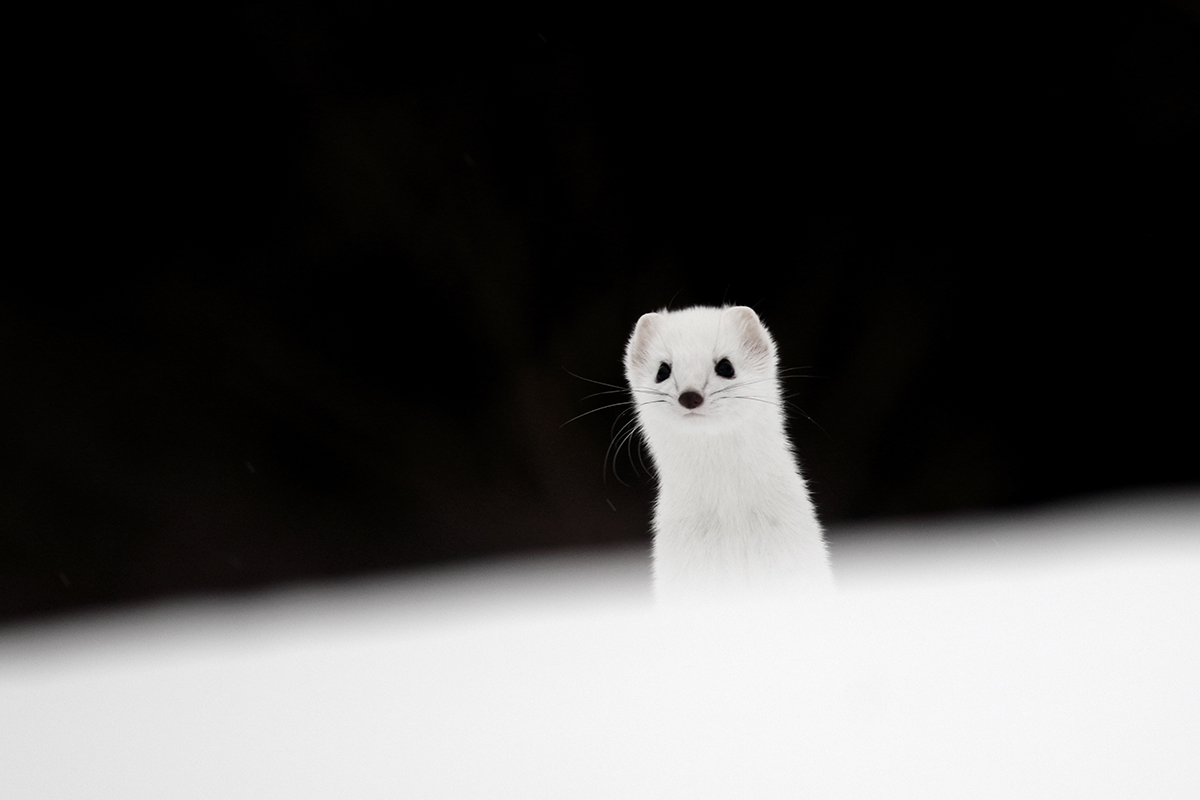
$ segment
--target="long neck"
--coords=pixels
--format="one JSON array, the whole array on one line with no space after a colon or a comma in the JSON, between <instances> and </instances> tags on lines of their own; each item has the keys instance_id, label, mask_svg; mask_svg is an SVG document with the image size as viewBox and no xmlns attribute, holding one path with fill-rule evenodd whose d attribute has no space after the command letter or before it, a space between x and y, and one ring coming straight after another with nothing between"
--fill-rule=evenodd
<instances>
[{"instance_id":1,"label":"long neck","mask_svg":"<svg viewBox=\"0 0 1200 800\"><path fill-rule=\"evenodd\" d=\"M788 447L781 421L774 417L763 416L748 425L720 432L672 430L657 438L652 449L659 475L661 499L701 510L729 510L750 503L791 495L802 489L794 459Z\"/></svg>"}]
</instances>

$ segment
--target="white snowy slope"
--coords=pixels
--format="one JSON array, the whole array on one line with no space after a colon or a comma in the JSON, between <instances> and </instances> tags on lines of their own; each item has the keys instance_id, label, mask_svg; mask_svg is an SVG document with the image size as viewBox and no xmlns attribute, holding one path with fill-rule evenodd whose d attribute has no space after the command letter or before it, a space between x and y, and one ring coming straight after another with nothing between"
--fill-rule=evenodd
<instances>
[{"instance_id":1,"label":"white snowy slope","mask_svg":"<svg viewBox=\"0 0 1200 800\"><path fill-rule=\"evenodd\" d=\"M1176 494L1095 503L1005 518L944 521L835 533L834 562L842 589L835 600L801 608L764 605L666 616L651 609L644 553L628 552L530 559L355 584L271 593L247 600L179 604L0 631L0 796L11 800L213 798L1200 798L1200 494Z\"/></svg>"}]
</instances>

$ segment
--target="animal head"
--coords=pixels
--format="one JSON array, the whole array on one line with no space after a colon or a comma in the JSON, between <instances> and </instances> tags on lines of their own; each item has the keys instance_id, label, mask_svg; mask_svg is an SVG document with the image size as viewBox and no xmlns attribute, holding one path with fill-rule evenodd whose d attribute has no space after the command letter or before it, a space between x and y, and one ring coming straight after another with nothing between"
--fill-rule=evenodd
<instances>
[{"instance_id":1,"label":"animal head","mask_svg":"<svg viewBox=\"0 0 1200 800\"><path fill-rule=\"evenodd\" d=\"M765 414L779 415L779 399L775 344L755 312L746 306L718 308L700 307L645 314L640 318L627 345L625 359L626 375L642 425L690 426L698 430L724 430Z\"/></svg>"}]
</instances>

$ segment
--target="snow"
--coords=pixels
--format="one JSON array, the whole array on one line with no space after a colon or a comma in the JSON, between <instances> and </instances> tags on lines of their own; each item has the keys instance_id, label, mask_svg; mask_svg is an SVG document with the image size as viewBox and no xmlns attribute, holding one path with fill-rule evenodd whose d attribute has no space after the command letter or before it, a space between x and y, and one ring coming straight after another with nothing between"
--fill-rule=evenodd
<instances>
[{"instance_id":1,"label":"snow","mask_svg":"<svg viewBox=\"0 0 1200 800\"><path fill-rule=\"evenodd\" d=\"M1200 494L1178 493L1113 499L1006 516L904 522L832 532L841 592L835 599L801 606L767 603L672 613L655 612L649 598L645 552L634 550L550 555L334 585L296 587L235 600L196 600L0 630L0 784L4 798L711 798L1200 797Z\"/></svg>"}]
</instances>

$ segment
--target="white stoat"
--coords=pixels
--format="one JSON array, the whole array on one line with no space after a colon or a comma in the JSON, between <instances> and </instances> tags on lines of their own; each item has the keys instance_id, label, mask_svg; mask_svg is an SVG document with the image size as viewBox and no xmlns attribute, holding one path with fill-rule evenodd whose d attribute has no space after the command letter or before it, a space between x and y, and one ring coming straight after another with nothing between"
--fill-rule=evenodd
<instances>
[{"instance_id":1,"label":"white stoat","mask_svg":"<svg viewBox=\"0 0 1200 800\"><path fill-rule=\"evenodd\" d=\"M658 474L659 490L654 516L653 565L655 592L659 600L723 595L728 592L829 590L834 583L821 528L785 431L775 344L755 312L747 307L695 308L642 315L626 347L625 366L640 429L649 448Z\"/></svg>"}]
</instances>

